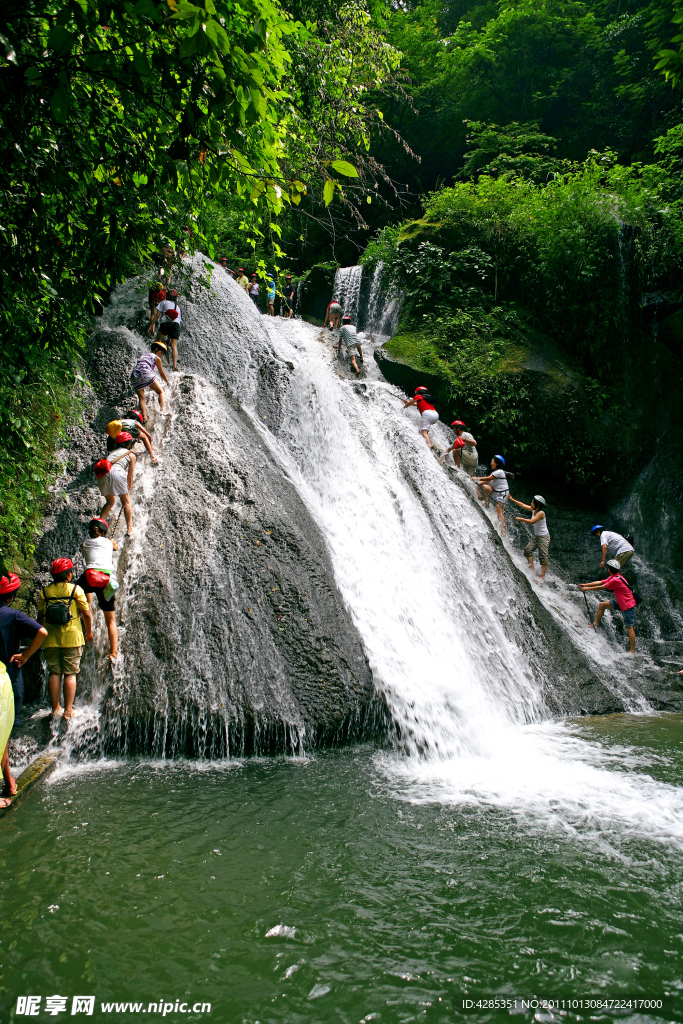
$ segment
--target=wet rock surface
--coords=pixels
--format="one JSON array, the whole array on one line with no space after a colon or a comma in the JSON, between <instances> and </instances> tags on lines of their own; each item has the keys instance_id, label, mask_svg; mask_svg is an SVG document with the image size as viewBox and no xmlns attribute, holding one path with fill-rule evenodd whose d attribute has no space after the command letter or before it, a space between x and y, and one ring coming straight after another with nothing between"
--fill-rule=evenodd
<instances>
[{"instance_id":1,"label":"wet rock surface","mask_svg":"<svg viewBox=\"0 0 683 1024\"><path fill-rule=\"evenodd\" d=\"M153 469L145 452L139 458L133 490L134 536L125 539L123 518L114 534L120 546L117 607L123 661L110 672L101 620L97 643L84 654L77 701L88 698L101 708L96 738L88 728L88 749L215 756L307 748L386 732L386 709L376 693L362 645L337 590L324 541L293 486L276 466L242 403L269 425L277 426L290 368L273 354L252 303L230 279L219 279L213 289L198 284L204 267L196 260L187 298L180 299L184 324L179 345L179 374L169 374L167 415L162 416L156 399L148 404L150 426L161 460ZM147 347L146 292L136 280L117 290L94 331L87 354L88 386L85 397L85 426L72 429L62 477L37 551L38 585L49 581L48 564L59 555L69 555L81 571L80 545L87 534L86 523L103 505L90 466L106 452L104 426L134 404L128 378L137 358ZM109 525L116 522L118 502Z\"/></svg>"}]
</instances>

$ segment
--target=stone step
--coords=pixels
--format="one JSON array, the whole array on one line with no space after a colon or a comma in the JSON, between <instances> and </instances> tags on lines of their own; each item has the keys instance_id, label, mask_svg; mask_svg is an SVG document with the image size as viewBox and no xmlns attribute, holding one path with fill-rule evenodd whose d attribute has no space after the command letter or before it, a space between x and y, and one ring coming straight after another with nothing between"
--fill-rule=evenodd
<instances>
[{"instance_id":1,"label":"stone step","mask_svg":"<svg viewBox=\"0 0 683 1024\"><path fill-rule=\"evenodd\" d=\"M647 644L653 657L669 657L679 655L683 658L683 640L674 639L672 640L646 640L642 642Z\"/></svg>"}]
</instances>

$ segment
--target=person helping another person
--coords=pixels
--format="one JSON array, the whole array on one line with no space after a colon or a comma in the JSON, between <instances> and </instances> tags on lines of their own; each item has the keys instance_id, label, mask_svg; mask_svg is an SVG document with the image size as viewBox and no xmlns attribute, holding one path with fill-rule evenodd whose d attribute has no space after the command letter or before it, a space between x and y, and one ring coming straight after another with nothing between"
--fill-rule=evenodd
<instances>
[{"instance_id":1,"label":"person helping another person","mask_svg":"<svg viewBox=\"0 0 683 1024\"><path fill-rule=\"evenodd\" d=\"M615 532L606 530L602 525L598 524L591 528L591 533L599 539L602 550L602 556L600 564L600 568L604 567L607 559L616 559L622 569L633 556L634 550L631 540Z\"/></svg>"},{"instance_id":2,"label":"person helping another person","mask_svg":"<svg viewBox=\"0 0 683 1024\"><path fill-rule=\"evenodd\" d=\"M126 417L119 420L111 421L106 428L106 432L110 439L115 439L120 433L125 432L129 433L134 440L141 440L151 457L151 463L154 465L158 464L158 460L154 452L151 442L151 434L144 428L142 414L136 410L130 409Z\"/></svg>"}]
</instances>

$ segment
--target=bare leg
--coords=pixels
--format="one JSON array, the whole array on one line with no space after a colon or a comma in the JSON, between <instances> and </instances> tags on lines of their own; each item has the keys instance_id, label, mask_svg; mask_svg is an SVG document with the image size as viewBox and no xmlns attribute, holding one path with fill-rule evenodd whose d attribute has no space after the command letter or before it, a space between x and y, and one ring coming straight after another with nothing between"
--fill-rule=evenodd
<instances>
[{"instance_id":1,"label":"bare leg","mask_svg":"<svg viewBox=\"0 0 683 1024\"><path fill-rule=\"evenodd\" d=\"M504 534L506 529L505 520L504 507L498 502L496 502L496 507L497 515L501 525L501 533Z\"/></svg>"},{"instance_id":2,"label":"bare leg","mask_svg":"<svg viewBox=\"0 0 683 1024\"><path fill-rule=\"evenodd\" d=\"M635 631L633 627L625 627L629 638L630 644L630 654L635 655Z\"/></svg>"},{"instance_id":3,"label":"bare leg","mask_svg":"<svg viewBox=\"0 0 683 1024\"><path fill-rule=\"evenodd\" d=\"M17 791L17 787L16 782L11 773L8 752L8 745L7 743L1 761L1 765L5 786L10 795L15 795Z\"/></svg>"},{"instance_id":4,"label":"bare leg","mask_svg":"<svg viewBox=\"0 0 683 1024\"><path fill-rule=\"evenodd\" d=\"M453 458L454 464L457 468L461 468L461 460L460 451L455 451L454 449L453 454Z\"/></svg>"},{"instance_id":5,"label":"bare leg","mask_svg":"<svg viewBox=\"0 0 683 1024\"><path fill-rule=\"evenodd\" d=\"M114 611L103 611L104 616L108 631L110 645L111 657L116 659L118 656L118 633L116 621L116 616Z\"/></svg>"},{"instance_id":6,"label":"bare leg","mask_svg":"<svg viewBox=\"0 0 683 1024\"><path fill-rule=\"evenodd\" d=\"M106 519L106 518L111 511L115 503L115 496L112 494L106 496L106 502L102 509L100 513L100 518Z\"/></svg>"},{"instance_id":7,"label":"bare leg","mask_svg":"<svg viewBox=\"0 0 683 1024\"><path fill-rule=\"evenodd\" d=\"M132 508L128 494L121 494L120 498L123 509L127 527L127 532L129 536L132 536Z\"/></svg>"},{"instance_id":8,"label":"bare leg","mask_svg":"<svg viewBox=\"0 0 683 1024\"><path fill-rule=\"evenodd\" d=\"M48 680L48 690L52 708L53 715L61 710L60 704L62 675L50 674Z\"/></svg>"},{"instance_id":9,"label":"bare leg","mask_svg":"<svg viewBox=\"0 0 683 1024\"><path fill-rule=\"evenodd\" d=\"M534 567L534 563L533 554L525 556L527 557L528 565L530 570L533 571Z\"/></svg>"},{"instance_id":10,"label":"bare leg","mask_svg":"<svg viewBox=\"0 0 683 1024\"><path fill-rule=\"evenodd\" d=\"M361 345L358 345L358 349L361 363L362 362L364 362Z\"/></svg>"},{"instance_id":11,"label":"bare leg","mask_svg":"<svg viewBox=\"0 0 683 1024\"><path fill-rule=\"evenodd\" d=\"M547 563L541 565L540 577L542 580L545 576L548 566L549 562L545 562Z\"/></svg>"},{"instance_id":12,"label":"bare leg","mask_svg":"<svg viewBox=\"0 0 683 1024\"><path fill-rule=\"evenodd\" d=\"M64 716L67 719L72 717L73 711L73 702L75 697L76 687L76 675L72 674L64 676L64 699L65 703Z\"/></svg>"},{"instance_id":13,"label":"bare leg","mask_svg":"<svg viewBox=\"0 0 683 1024\"><path fill-rule=\"evenodd\" d=\"M159 398L160 408L162 412L165 410L165 397L164 392L161 386L158 381L154 380L149 386L151 390L155 392Z\"/></svg>"},{"instance_id":14,"label":"bare leg","mask_svg":"<svg viewBox=\"0 0 683 1024\"><path fill-rule=\"evenodd\" d=\"M595 618L594 625L597 628L605 611L611 607L610 601L604 601L599 603Z\"/></svg>"},{"instance_id":15,"label":"bare leg","mask_svg":"<svg viewBox=\"0 0 683 1024\"><path fill-rule=\"evenodd\" d=\"M420 431L420 432L424 438L429 448L433 447L432 446L431 439L430 439L428 430L422 430L424 431Z\"/></svg>"},{"instance_id":16,"label":"bare leg","mask_svg":"<svg viewBox=\"0 0 683 1024\"><path fill-rule=\"evenodd\" d=\"M151 457L151 462L155 465L158 461L158 460L155 454L150 441L146 435L140 434L140 438Z\"/></svg>"},{"instance_id":17,"label":"bare leg","mask_svg":"<svg viewBox=\"0 0 683 1024\"><path fill-rule=\"evenodd\" d=\"M177 360L178 356L177 349L177 339L171 339L171 347L173 359L173 369L177 371Z\"/></svg>"},{"instance_id":18,"label":"bare leg","mask_svg":"<svg viewBox=\"0 0 683 1024\"><path fill-rule=\"evenodd\" d=\"M351 364L354 371L357 375L360 371L356 361L355 356L351 355Z\"/></svg>"},{"instance_id":19,"label":"bare leg","mask_svg":"<svg viewBox=\"0 0 683 1024\"><path fill-rule=\"evenodd\" d=\"M137 391L140 407L141 414L144 422L147 418L146 403L145 390L147 389L142 388Z\"/></svg>"}]
</instances>

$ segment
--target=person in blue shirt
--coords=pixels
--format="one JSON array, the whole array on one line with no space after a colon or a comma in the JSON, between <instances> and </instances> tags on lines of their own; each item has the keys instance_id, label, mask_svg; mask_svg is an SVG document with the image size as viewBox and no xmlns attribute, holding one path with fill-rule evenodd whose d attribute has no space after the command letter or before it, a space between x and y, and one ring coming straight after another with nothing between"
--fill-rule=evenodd
<instances>
[{"instance_id":1,"label":"person in blue shirt","mask_svg":"<svg viewBox=\"0 0 683 1024\"><path fill-rule=\"evenodd\" d=\"M10 607L21 584L19 577L13 573L0 577L0 662L4 663L11 681L14 695L15 715L15 724L20 724L20 715L24 691L22 667L40 647L48 635L47 630L36 621L22 612ZM31 637L32 641L26 650L20 653L20 641Z\"/></svg>"},{"instance_id":2,"label":"person in blue shirt","mask_svg":"<svg viewBox=\"0 0 683 1024\"><path fill-rule=\"evenodd\" d=\"M273 276L269 274L267 282L267 297L268 315L275 316L274 305L276 292L276 288Z\"/></svg>"}]
</instances>

